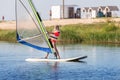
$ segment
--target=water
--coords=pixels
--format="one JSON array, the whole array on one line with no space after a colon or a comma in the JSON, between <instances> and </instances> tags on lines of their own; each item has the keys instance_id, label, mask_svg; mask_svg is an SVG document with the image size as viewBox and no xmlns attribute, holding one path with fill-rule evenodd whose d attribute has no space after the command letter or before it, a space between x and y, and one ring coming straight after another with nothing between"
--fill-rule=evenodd
<instances>
[{"instance_id":1,"label":"water","mask_svg":"<svg viewBox=\"0 0 120 80\"><path fill-rule=\"evenodd\" d=\"M38 51L28 47L24 46L20 44L15 44L11 43L1 42L0 45L0 80L120 80L120 46L112 45L89 45L77 44L59 45L58 48L60 52L61 57L64 58L86 55L88 56L88 58L81 61L84 61L82 62L26 62L25 59L28 58L35 57L40 58L45 56L45 53ZM49 56L52 57L52 55Z\"/></svg>"}]
</instances>

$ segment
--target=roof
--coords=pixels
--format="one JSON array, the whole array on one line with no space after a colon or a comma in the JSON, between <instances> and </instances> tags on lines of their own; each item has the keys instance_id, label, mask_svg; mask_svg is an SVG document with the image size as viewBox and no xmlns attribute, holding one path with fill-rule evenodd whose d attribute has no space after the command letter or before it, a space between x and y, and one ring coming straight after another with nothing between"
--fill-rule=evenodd
<instances>
[{"instance_id":1,"label":"roof","mask_svg":"<svg viewBox=\"0 0 120 80\"><path fill-rule=\"evenodd\" d=\"M89 8L90 7L85 7L81 9L85 9L87 12Z\"/></svg>"},{"instance_id":2,"label":"roof","mask_svg":"<svg viewBox=\"0 0 120 80\"><path fill-rule=\"evenodd\" d=\"M102 6L98 7L103 9L101 10L103 10L108 7L110 10L111 11L119 11L118 7L116 6Z\"/></svg>"},{"instance_id":3,"label":"roof","mask_svg":"<svg viewBox=\"0 0 120 80\"><path fill-rule=\"evenodd\" d=\"M66 7L75 7L79 5L77 5L64 5ZM62 6L63 6L63 5L59 5Z\"/></svg>"},{"instance_id":4,"label":"roof","mask_svg":"<svg viewBox=\"0 0 120 80\"><path fill-rule=\"evenodd\" d=\"M119 11L118 7L116 6L106 6L112 11Z\"/></svg>"},{"instance_id":5,"label":"roof","mask_svg":"<svg viewBox=\"0 0 120 80\"><path fill-rule=\"evenodd\" d=\"M81 9L89 10L87 9L97 10L101 8L103 10L105 10L105 8L109 8L111 12L112 11L119 11L119 8L116 6L101 6L97 7L85 7Z\"/></svg>"},{"instance_id":6,"label":"roof","mask_svg":"<svg viewBox=\"0 0 120 80\"><path fill-rule=\"evenodd\" d=\"M101 8L103 10L107 7L105 6L100 6L97 8Z\"/></svg>"},{"instance_id":7,"label":"roof","mask_svg":"<svg viewBox=\"0 0 120 80\"><path fill-rule=\"evenodd\" d=\"M97 7L91 7L91 9L96 10L99 8Z\"/></svg>"}]
</instances>

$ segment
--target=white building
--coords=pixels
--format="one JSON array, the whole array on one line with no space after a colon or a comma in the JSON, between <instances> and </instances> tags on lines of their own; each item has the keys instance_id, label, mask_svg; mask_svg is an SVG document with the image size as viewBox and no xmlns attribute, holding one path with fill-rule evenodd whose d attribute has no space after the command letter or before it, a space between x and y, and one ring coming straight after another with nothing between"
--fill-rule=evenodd
<instances>
[{"instance_id":1,"label":"white building","mask_svg":"<svg viewBox=\"0 0 120 80\"><path fill-rule=\"evenodd\" d=\"M119 10L117 6L106 6L104 10L106 18L107 17L118 17L118 12Z\"/></svg>"},{"instance_id":2,"label":"white building","mask_svg":"<svg viewBox=\"0 0 120 80\"><path fill-rule=\"evenodd\" d=\"M119 17L118 12L119 14L119 10L117 6L101 6L99 7L87 7L81 8L81 18L90 18L103 17Z\"/></svg>"},{"instance_id":3,"label":"white building","mask_svg":"<svg viewBox=\"0 0 120 80\"><path fill-rule=\"evenodd\" d=\"M97 14L97 7L85 7L81 9L81 18L96 18Z\"/></svg>"},{"instance_id":4,"label":"white building","mask_svg":"<svg viewBox=\"0 0 120 80\"><path fill-rule=\"evenodd\" d=\"M97 7L92 7L88 9L89 14L90 12L90 17L88 18L96 18L97 16Z\"/></svg>"},{"instance_id":5,"label":"white building","mask_svg":"<svg viewBox=\"0 0 120 80\"><path fill-rule=\"evenodd\" d=\"M88 11L89 7L83 7L85 8L81 8L81 18L89 18L89 15Z\"/></svg>"},{"instance_id":6,"label":"white building","mask_svg":"<svg viewBox=\"0 0 120 80\"><path fill-rule=\"evenodd\" d=\"M76 5L65 5L64 8L64 18L90 18L105 17L119 17L119 10L117 6L106 6L92 7L88 7L80 8ZM51 19L62 19L63 17L63 6L62 5L58 5L56 6L52 6L51 9Z\"/></svg>"},{"instance_id":7,"label":"white building","mask_svg":"<svg viewBox=\"0 0 120 80\"><path fill-rule=\"evenodd\" d=\"M51 9L51 18L54 19L59 19L63 18L63 6L62 5L58 5L56 6L52 6ZM77 5L65 5L64 8L64 18L74 18L75 16L75 12L77 8Z\"/></svg>"}]
</instances>

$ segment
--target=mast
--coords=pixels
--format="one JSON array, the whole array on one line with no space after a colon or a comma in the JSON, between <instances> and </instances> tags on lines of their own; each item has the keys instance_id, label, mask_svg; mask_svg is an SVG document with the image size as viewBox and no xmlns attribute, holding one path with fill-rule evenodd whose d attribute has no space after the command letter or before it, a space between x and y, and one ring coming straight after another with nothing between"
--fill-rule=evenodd
<instances>
[{"instance_id":1,"label":"mast","mask_svg":"<svg viewBox=\"0 0 120 80\"><path fill-rule=\"evenodd\" d=\"M52 54L54 52L52 48L52 46L49 41L47 34L45 31L46 31L43 26L42 20L35 8L34 4L33 4L32 0L28 0L29 3L35 16L37 20L41 30L43 34L44 35L48 45L51 50Z\"/></svg>"}]
</instances>

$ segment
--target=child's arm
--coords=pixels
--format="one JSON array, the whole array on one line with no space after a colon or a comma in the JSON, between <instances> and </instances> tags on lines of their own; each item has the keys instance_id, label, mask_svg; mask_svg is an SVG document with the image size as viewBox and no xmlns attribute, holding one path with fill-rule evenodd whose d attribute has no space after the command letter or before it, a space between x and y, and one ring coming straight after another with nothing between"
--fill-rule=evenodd
<instances>
[{"instance_id":1,"label":"child's arm","mask_svg":"<svg viewBox=\"0 0 120 80\"><path fill-rule=\"evenodd\" d=\"M55 34L52 32L46 32L49 34Z\"/></svg>"}]
</instances>

